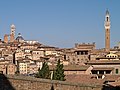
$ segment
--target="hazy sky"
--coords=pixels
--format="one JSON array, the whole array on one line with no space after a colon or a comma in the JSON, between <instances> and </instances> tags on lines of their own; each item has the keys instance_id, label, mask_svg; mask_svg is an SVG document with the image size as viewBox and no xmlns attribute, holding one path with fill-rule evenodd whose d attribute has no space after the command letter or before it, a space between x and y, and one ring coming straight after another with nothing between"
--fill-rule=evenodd
<instances>
[{"instance_id":1,"label":"hazy sky","mask_svg":"<svg viewBox=\"0 0 120 90\"><path fill-rule=\"evenodd\" d=\"M99 48L104 48L104 38L105 34L104 25L105 13L107 9L108 9L110 13L111 27L111 47L115 46L120 40L120 12L120 0L0 0L0 38L4 39L3 38L4 34L9 34L10 32L10 26L11 24L15 24L16 28L16 37L19 32L20 32L24 38L24 39L29 40L37 40L41 43L48 45L50 45L60 47L73 47L75 43L84 43L82 42L89 43L96 42L96 47Z\"/></svg>"}]
</instances>

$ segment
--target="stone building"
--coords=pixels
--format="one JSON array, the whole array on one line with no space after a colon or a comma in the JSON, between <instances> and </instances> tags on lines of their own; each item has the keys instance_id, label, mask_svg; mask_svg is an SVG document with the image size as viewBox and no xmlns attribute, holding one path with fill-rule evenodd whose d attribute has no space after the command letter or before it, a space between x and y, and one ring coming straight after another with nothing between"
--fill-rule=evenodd
<instances>
[{"instance_id":1,"label":"stone building","mask_svg":"<svg viewBox=\"0 0 120 90\"><path fill-rule=\"evenodd\" d=\"M20 59L18 64L19 68L18 66L20 74L28 74L29 68L30 61L29 63L29 61L25 61L21 60L20 62Z\"/></svg>"},{"instance_id":2,"label":"stone building","mask_svg":"<svg viewBox=\"0 0 120 90\"><path fill-rule=\"evenodd\" d=\"M91 53L91 51L95 50L95 43L89 44L91 43L86 44L85 43L81 44L75 44L75 52L74 50L76 57L77 55L77 61L81 61L79 62L82 63L89 61L91 59L89 57Z\"/></svg>"},{"instance_id":3,"label":"stone building","mask_svg":"<svg viewBox=\"0 0 120 90\"><path fill-rule=\"evenodd\" d=\"M33 50L32 51L32 59L35 60L39 60L40 58L45 56L45 50L39 49L35 49Z\"/></svg>"},{"instance_id":4,"label":"stone building","mask_svg":"<svg viewBox=\"0 0 120 90\"><path fill-rule=\"evenodd\" d=\"M25 57L24 50L20 48L18 48L15 52L15 60L24 59Z\"/></svg>"},{"instance_id":5,"label":"stone building","mask_svg":"<svg viewBox=\"0 0 120 90\"><path fill-rule=\"evenodd\" d=\"M15 74L17 70L17 68L15 64L11 63L10 62L7 66L7 74L11 75L15 75Z\"/></svg>"},{"instance_id":6,"label":"stone building","mask_svg":"<svg viewBox=\"0 0 120 90\"><path fill-rule=\"evenodd\" d=\"M92 74L105 74L118 75L120 74L120 69L119 64L120 66L120 61L118 60L99 60L97 61L92 61L86 62L86 65L90 65L94 68L90 71L92 71Z\"/></svg>"},{"instance_id":7,"label":"stone building","mask_svg":"<svg viewBox=\"0 0 120 90\"><path fill-rule=\"evenodd\" d=\"M72 64L79 64L77 65L82 64L83 66L84 63L90 60L90 55L93 50L95 50L95 43L90 44L89 42L88 44L84 43L80 44L76 43L74 48L66 49L64 50L65 54L64 59L69 61L71 65Z\"/></svg>"},{"instance_id":8,"label":"stone building","mask_svg":"<svg viewBox=\"0 0 120 90\"><path fill-rule=\"evenodd\" d=\"M0 64L0 73L5 74L7 73L6 68L7 70L6 66L7 68L7 64Z\"/></svg>"},{"instance_id":9,"label":"stone building","mask_svg":"<svg viewBox=\"0 0 120 90\"><path fill-rule=\"evenodd\" d=\"M66 76L69 75L82 75L80 74L84 75L85 74L90 75L91 74L91 70L94 68L89 65L64 65L63 70L64 68L64 73ZM53 66L51 65L49 66L51 71L55 70L55 65Z\"/></svg>"}]
</instances>

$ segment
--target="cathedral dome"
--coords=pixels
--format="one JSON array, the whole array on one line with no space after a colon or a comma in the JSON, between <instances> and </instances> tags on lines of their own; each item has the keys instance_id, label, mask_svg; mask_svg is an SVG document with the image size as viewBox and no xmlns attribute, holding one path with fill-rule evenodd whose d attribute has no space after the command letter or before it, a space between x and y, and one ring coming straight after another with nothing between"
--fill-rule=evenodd
<instances>
[{"instance_id":1,"label":"cathedral dome","mask_svg":"<svg viewBox=\"0 0 120 90\"><path fill-rule=\"evenodd\" d=\"M22 33L18 33L18 37L15 39L18 41L24 41L24 39L21 34Z\"/></svg>"}]
</instances>

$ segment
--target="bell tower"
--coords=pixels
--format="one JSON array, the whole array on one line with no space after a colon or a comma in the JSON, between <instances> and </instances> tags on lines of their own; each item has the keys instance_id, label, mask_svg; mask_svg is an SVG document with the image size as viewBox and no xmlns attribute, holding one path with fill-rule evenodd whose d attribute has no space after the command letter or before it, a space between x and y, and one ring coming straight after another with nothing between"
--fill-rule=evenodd
<instances>
[{"instance_id":1,"label":"bell tower","mask_svg":"<svg viewBox=\"0 0 120 90\"><path fill-rule=\"evenodd\" d=\"M9 34L13 34L15 37L15 25L13 23L11 26L11 33Z\"/></svg>"},{"instance_id":2,"label":"bell tower","mask_svg":"<svg viewBox=\"0 0 120 90\"><path fill-rule=\"evenodd\" d=\"M15 38L15 25L13 24L12 23L11 27L10 40L10 42L13 42Z\"/></svg>"},{"instance_id":3,"label":"bell tower","mask_svg":"<svg viewBox=\"0 0 120 90\"><path fill-rule=\"evenodd\" d=\"M106 52L109 52L110 50L110 15L108 9L106 12L104 25L105 29L105 48Z\"/></svg>"}]
</instances>

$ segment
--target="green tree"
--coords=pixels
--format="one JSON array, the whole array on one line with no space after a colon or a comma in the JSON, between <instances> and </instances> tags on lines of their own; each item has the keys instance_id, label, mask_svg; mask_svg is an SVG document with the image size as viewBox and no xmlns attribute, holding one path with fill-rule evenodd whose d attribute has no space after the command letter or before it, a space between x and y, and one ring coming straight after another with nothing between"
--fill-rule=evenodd
<instances>
[{"instance_id":1,"label":"green tree","mask_svg":"<svg viewBox=\"0 0 120 90\"><path fill-rule=\"evenodd\" d=\"M53 80L56 80L65 81L65 77L64 73L63 64L60 64L60 60L58 60L56 67L56 68L53 72Z\"/></svg>"},{"instance_id":2,"label":"green tree","mask_svg":"<svg viewBox=\"0 0 120 90\"><path fill-rule=\"evenodd\" d=\"M41 71L39 67L38 72L36 75L37 79L38 78L50 79L50 75L51 75L48 64L47 64L45 61L42 65Z\"/></svg>"}]
</instances>

